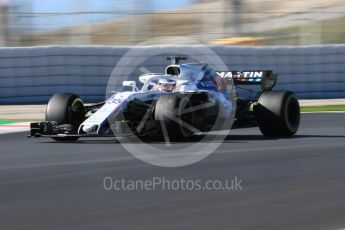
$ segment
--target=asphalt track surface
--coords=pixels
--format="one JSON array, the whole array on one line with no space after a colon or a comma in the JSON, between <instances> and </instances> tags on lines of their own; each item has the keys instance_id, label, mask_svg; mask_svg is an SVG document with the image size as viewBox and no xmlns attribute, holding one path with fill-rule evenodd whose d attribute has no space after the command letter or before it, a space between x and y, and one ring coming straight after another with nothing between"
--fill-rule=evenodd
<instances>
[{"instance_id":1,"label":"asphalt track surface","mask_svg":"<svg viewBox=\"0 0 345 230\"><path fill-rule=\"evenodd\" d=\"M303 114L300 132L292 139L269 139L262 137L257 129L246 129L233 131L215 153L200 162L189 166L177 168L163 168L147 164L133 157L111 139L87 139L74 143L55 143L47 139L27 139L24 133L0 135L0 229L8 230L13 229L192 229L222 229L226 230L245 229L345 229L345 114ZM182 178L207 180L211 179L226 180L237 177L242 180L242 190L232 191L165 191L161 190L149 191L106 191L103 187L103 180L106 176L136 180L149 180L155 177L164 177L169 180Z\"/></svg>"}]
</instances>

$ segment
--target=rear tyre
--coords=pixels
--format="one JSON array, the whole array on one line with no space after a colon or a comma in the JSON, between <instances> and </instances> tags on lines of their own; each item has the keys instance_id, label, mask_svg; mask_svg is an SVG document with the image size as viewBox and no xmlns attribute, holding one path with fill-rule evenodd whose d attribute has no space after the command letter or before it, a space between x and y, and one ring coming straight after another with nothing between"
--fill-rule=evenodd
<instances>
[{"instance_id":1,"label":"rear tyre","mask_svg":"<svg viewBox=\"0 0 345 230\"><path fill-rule=\"evenodd\" d=\"M260 97L258 101L258 105L254 108L257 116L258 125L263 135L270 137L285 137L294 135L297 131L299 127L300 121L300 108L298 100L294 93L287 91L271 91L267 92L264 92Z\"/></svg>"},{"instance_id":2,"label":"rear tyre","mask_svg":"<svg viewBox=\"0 0 345 230\"><path fill-rule=\"evenodd\" d=\"M80 124L84 121L85 117L85 108L83 102L78 95L67 93L59 93L55 95L49 100L45 115L46 121L53 121L57 122L57 125L67 124L71 124L74 129L77 130ZM51 139L58 141L75 141L80 137L55 137Z\"/></svg>"},{"instance_id":3,"label":"rear tyre","mask_svg":"<svg viewBox=\"0 0 345 230\"><path fill-rule=\"evenodd\" d=\"M195 112L189 112L185 113L184 110L188 108L193 107L187 95L179 94L165 94L160 97L157 101L155 108L155 119L160 121L162 130L163 136L168 134L170 140L181 140L189 138L193 135L193 131L195 116ZM163 133L165 129L168 133Z\"/></svg>"}]
</instances>

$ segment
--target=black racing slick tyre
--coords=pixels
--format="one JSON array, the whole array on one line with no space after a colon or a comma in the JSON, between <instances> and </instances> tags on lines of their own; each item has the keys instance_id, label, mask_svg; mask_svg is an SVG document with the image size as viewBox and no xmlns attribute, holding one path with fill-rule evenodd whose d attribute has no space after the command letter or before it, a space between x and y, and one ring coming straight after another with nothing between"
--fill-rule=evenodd
<instances>
[{"instance_id":1,"label":"black racing slick tyre","mask_svg":"<svg viewBox=\"0 0 345 230\"><path fill-rule=\"evenodd\" d=\"M85 117L85 110L83 102L78 95L73 94L69 93L59 93L54 95L49 101L47 107L45 117L47 121L53 121L57 122L57 125L70 124L76 129L78 128L80 124L84 121ZM53 139L57 141L76 141L79 137L54 137Z\"/></svg>"},{"instance_id":2,"label":"black racing slick tyre","mask_svg":"<svg viewBox=\"0 0 345 230\"><path fill-rule=\"evenodd\" d=\"M165 139L167 134L170 140L181 140L186 139L192 136L193 132L193 125L195 113L191 112L186 112L186 109L191 108L192 106L190 101L188 95L180 94L165 94L160 97L157 101L155 107L155 120L159 120L161 124L162 133Z\"/></svg>"},{"instance_id":3,"label":"black racing slick tyre","mask_svg":"<svg viewBox=\"0 0 345 230\"><path fill-rule=\"evenodd\" d=\"M300 122L300 108L298 100L294 93L287 91L269 91L261 94L258 101L258 104L255 108L256 115L257 117L258 125L262 134L268 137L286 137L294 135L298 130Z\"/></svg>"}]
</instances>

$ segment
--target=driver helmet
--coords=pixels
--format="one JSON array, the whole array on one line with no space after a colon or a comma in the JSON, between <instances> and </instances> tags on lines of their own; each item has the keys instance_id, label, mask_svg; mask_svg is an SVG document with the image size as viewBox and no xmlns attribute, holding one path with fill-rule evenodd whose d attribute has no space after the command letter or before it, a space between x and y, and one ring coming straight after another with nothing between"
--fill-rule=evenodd
<instances>
[{"instance_id":1,"label":"driver helmet","mask_svg":"<svg viewBox=\"0 0 345 230\"><path fill-rule=\"evenodd\" d=\"M160 79L158 82L158 89L159 91L172 92L175 88L176 85L176 81L175 80L167 79Z\"/></svg>"}]
</instances>

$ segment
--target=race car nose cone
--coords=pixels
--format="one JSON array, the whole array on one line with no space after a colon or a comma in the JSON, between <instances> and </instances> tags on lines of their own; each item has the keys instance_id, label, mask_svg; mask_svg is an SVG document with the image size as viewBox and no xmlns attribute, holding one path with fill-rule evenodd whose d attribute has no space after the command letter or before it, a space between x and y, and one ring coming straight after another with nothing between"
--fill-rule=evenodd
<instances>
[{"instance_id":1,"label":"race car nose cone","mask_svg":"<svg viewBox=\"0 0 345 230\"><path fill-rule=\"evenodd\" d=\"M86 126L83 126L83 132L88 133L92 132L97 130L98 126L99 125L90 125Z\"/></svg>"}]
</instances>

